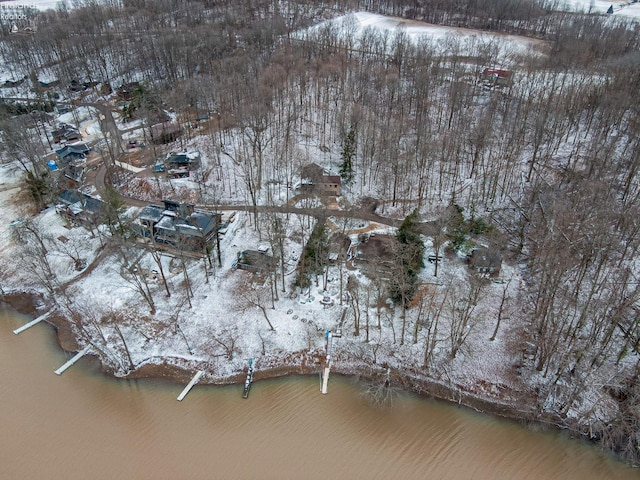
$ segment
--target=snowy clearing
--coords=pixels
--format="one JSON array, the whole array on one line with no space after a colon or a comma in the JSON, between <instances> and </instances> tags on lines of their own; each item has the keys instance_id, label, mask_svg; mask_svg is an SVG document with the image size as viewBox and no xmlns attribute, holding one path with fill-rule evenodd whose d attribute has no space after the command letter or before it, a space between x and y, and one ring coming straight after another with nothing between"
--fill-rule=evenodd
<instances>
[{"instance_id":1,"label":"snowy clearing","mask_svg":"<svg viewBox=\"0 0 640 480\"><path fill-rule=\"evenodd\" d=\"M322 31L333 30L349 42L353 42L353 48L357 50L368 50L370 46L369 41L372 33L381 34L386 45L385 50L389 53L393 52L395 42L405 37L415 45L429 46L443 55L465 55L474 56L475 52L490 52L495 56L497 65L513 66L523 57L545 54L546 46L544 42L526 37L488 32L477 30L436 25L366 12L356 12L323 22L305 31L296 33L299 38L304 39L311 37L316 41L322 41Z\"/></svg>"}]
</instances>

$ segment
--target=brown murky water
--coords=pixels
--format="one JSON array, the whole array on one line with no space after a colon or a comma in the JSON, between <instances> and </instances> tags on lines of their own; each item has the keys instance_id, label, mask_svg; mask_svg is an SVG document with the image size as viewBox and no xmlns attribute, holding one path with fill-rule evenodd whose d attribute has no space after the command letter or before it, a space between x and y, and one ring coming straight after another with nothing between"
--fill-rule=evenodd
<instances>
[{"instance_id":1,"label":"brown murky water","mask_svg":"<svg viewBox=\"0 0 640 480\"><path fill-rule=\"evenodd\" d=\"M196 386L182 403L175 401L183 386L157 380L120 381L102 376L89 361L83 360L59 377L52 372L69 357L59 350L52 329L43 323L17 336L10 332L29 320L0 310L0 478L5 479L354 479L616 479L640 479L640 472L623 467L585 443L570 441L555 433L533 433L515 424L477 415L456 407L409 396L401 397L391 410L372 409L360 395L358 386L334 377L330 382L328 396L320 395L317 378L295 378L255 383L248 400L241 400L241 386L223 387Z\"/></svg>"}]
</instances>

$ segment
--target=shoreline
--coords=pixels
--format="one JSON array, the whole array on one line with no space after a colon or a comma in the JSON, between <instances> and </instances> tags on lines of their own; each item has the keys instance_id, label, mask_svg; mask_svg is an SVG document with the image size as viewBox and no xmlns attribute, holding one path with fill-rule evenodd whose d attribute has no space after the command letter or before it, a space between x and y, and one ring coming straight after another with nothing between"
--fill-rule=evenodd
<instances>
[{"instance_id":1,"label":"shoreline","mask_svg":"<svg viewBox=\"0 0 640 480\"><path fill-rule=\"evenodd\" d=\"M473 410L481 414L516 422L528 428L563 431L575 438L580 438L597 445L587 430L581 430L564 422L562 418L551 414L534 410L533 404L528 405L529 408L519 408L515 403L522 402L527 405L526 398L519 399L511 403L503 402L461 390L429 378L419 377L408 371L392 370L392 385L402 391L427 399L445 402ZM161 361L141 364L134 370L123 376L114 374L101 360L98 355L92 354L101 372L114 378L126 380L149 378L162 378L178 384L186 384L199 368L191 361L182 358L162 357L157 358ZM262 369L256 369L254 373L254 381L266 380L291 376L316 376L322 370L322 364L308 361L320 359L309 352L289 352L287 359L298 361L290 364L285 362ZM16 291L0 296L0 304L20 314L34 316L38 315L38 305L46 305L46 300L38 293ZM58 344L63 351L76 352L82 348L72 330L68 319L59 315L49 316L45 321L55 329ZM332 375L355 378L362 382L373 382L376 376L385 370L381 364L376 371L370 366L354 367L341 365L336 361L332 368ZM233 375L217 377L205 370L205 375L199 383L209 385L242 385L245 380L245 371Z\"/></svg>"}]
</instances>

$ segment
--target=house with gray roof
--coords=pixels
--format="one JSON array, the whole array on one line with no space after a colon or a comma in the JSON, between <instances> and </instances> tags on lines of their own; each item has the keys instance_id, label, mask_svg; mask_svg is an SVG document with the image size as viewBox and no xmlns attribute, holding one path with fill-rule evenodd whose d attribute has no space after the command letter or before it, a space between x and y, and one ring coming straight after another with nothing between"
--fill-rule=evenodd
<instances>
[{"instance_id":1,"label":"house with gray roof","mask_svg":"<svg viewBox=\"0 0 640 480\"><path fill-rule=\"evenodd\" d=\"M76 160L85 159L90 151L91 151L91 147L83 143L76 143L74 144L69 144L62 148L55 150L58 161L59 164L64 166Z\"/></svg>"},{"instance_id":2,"label":"house with gray roof","mask_svg":"<svg viewBox=\"0 0 640 480\"><path fill-rule=\"evenodd\" d=\"M89 195L76 190L69 189L62 192L58 197L58 202L56 205L56 212L73 225L95 225L99 224L104 210L104 203L100 198Z\"/></svg>"},{"instance_id":3,"label":"house with gray roof","mask_svg":"<svg viewBox=\"0 0 640 480\"><path fill-rule=\"evenodd\" d=\"M200 153L196 151L184 151L180 152L170 152L165 159L165 166L167 170L176 169L185 169L189 171L196 169L200 167Z\"/></svg>"},{"instance_id":4,"label":"house with gray roof","mask_svg":"<svg viewBox=\"0 0 640 480\"><path fill-rule=\"evenodd\" d=\"M163 200L164 206L150 205L143 208L134 222L138 234L143 237L150 238L155 242L190 251L203 251L206 246L211 243L220 224L221 214L209 212L195 208L193 204L186 204L168 200Z\"/></svg>"},{"instance_id":5,"label":"house with gray roof","mask_svg":"<svg viewBox=\"0 0 640 480\"><path fill-rule=\"evenodd\" d=\"M51 133L54 143L59 143L62 141L69 141L78 140L82 138L82 136L78 129L70 125L66 124L61 124L58 128L53 130Z\"/></svg>"}]
</instances>

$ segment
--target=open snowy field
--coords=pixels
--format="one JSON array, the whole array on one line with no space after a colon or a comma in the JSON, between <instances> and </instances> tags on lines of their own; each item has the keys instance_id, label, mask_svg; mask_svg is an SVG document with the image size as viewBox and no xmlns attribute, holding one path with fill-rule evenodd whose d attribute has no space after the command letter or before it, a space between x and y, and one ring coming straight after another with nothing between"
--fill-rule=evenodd
<instances>
[{"instance_id":1,"label":"open snowy field","mask_svg":"<svg viewBox=\"0 0 640 480\"><path fill-rule=\"evenodd\" d=\"M607 12L610 7L613 7L613 15L635 18L640 18L640 4L629 1L613 0L567 0L565 3L560 5L560 10L590 13L599 13L603 14Z\"/></svg>"},{"instance_id":2,"label":"open snowy field","mask_svg":"<svg viewBox=\"0 0 640 480\"><path fill-rule=\"evenodd\" d=\"M391 53L397 35L403 35L416 45L421 44L429 45L443 55L468 55L472 56L476 53L490 51L498 63L507 65L517 61L519 57L544 54L546 45L543 41L515 35L508 35L477 30L442 26L366 12L356 12L323 22L297 34L299 38L314 41L321 41L322 32L327 29L338 33L343 39L353 42L353 48L366 50L368 46L368 38L373 34L381 35L386 43L386 50Z\"/></svg>"}]
</instances>

